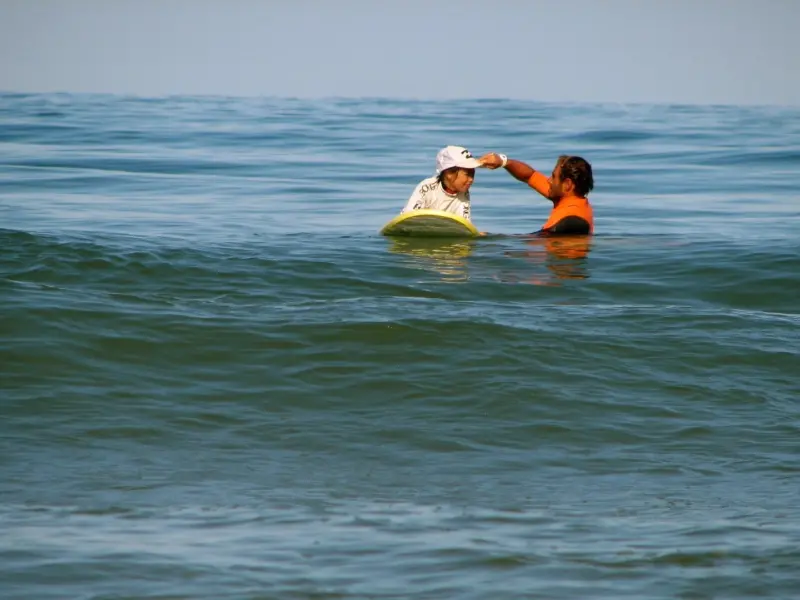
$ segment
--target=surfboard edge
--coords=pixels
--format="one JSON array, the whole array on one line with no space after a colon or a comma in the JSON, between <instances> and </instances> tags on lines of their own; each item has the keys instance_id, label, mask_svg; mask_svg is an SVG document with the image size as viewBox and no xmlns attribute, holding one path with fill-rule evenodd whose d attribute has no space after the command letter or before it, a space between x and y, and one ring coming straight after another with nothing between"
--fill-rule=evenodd
<instances>
[{"instance_id":1,"label":"surfboard edge","mask_svg":"<svg viewBox=\"0 0 800 600\"><path fill-rule=\"evenodd\" d=\"M421 209L417 210L405 212L398 215L393 218L380 229L380 233L385 236L401 236L412 237L415 235L422 237L474 237L479 235L477 228L469 221L462 217L446 211L427 209ZM463 232L455 230L451 232L443 233L439 232L438 235L429 231L422 233L416 234L412 231L401 229L397 227L404 222L418 217L428 217L441 218L459 225L463 228Z\"/></svg>"}]
</instances>

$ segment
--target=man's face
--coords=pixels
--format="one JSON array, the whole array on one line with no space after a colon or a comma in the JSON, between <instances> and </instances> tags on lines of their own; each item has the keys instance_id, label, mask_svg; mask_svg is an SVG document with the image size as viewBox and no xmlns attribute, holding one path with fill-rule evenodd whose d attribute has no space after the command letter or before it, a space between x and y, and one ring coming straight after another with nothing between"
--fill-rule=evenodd
<instances>
[{"instance_id":1,"label":"man's face","mask_svg":"<svg viewBox=\"0 0 800 600\"><path fill-rule=\"evenodd\" d=\"M550 186L548 198L554 201L560 200L563 196L563 186L560 173L561 169L560 163L557 163L549 179Z\"/></svg>"}]
</instances>

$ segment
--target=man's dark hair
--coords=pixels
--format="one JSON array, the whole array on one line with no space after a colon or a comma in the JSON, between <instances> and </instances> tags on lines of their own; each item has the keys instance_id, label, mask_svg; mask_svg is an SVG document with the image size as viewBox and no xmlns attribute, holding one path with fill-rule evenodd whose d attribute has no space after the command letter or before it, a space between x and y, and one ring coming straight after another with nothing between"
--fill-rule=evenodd
<instances>
[{"instance_id":1,"label":"man's dark hair","mask_svg":"<svg viewBox=\"0 0 800 600\"><path fill-rule=\"evenodd\" d=\"M561 181L568 179L572 181L575 187L575 194L580 197L586 197L593 188L594 184L591 164L582 158L577 156L570 156L565 158L561 161L560 174Z\"/></svg>"}]
</instances>

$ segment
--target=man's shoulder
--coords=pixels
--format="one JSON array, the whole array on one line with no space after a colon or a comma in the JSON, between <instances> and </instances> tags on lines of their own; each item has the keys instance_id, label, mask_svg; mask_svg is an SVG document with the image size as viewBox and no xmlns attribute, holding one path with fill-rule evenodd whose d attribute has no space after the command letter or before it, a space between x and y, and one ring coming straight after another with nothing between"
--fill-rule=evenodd
<instances>
[{"instance_id":1,"label":"man's shoulder","mask_svg":"<svg viewBox=\"0 0 800 600\"><path fill-rule=\"evenodd\" d=\"M564 208L591 208L591 205L587 197L569 196L571 197L564 198L559 204L559 206L563 205Z\"/></svg>"}]
</instances>

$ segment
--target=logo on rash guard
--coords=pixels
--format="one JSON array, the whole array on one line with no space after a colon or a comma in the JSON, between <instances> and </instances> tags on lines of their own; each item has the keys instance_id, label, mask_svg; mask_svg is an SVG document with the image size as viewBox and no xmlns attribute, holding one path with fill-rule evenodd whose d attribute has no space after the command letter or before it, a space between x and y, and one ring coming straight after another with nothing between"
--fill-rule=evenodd
<instances>
[{"instance_id":1,"label":"logo on rash guard","mask_svg":"<svg viewBox=\"0 0 800 600\"><path fill-rule=\"evenodd\" d=\"M420 195L424 195L431 191L435 190L439 185L439 181L437 181L433 183L429 183L422 186L419 191Z\"/></svg>"}]
</instances>

